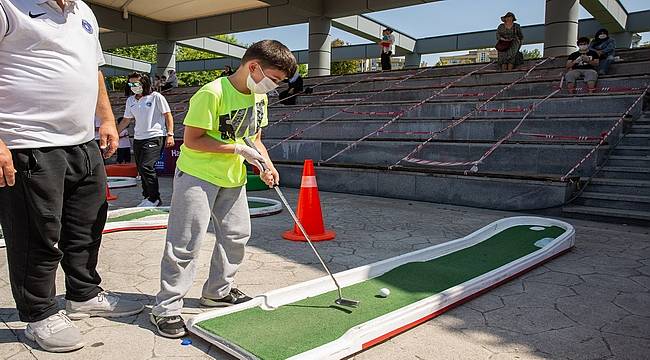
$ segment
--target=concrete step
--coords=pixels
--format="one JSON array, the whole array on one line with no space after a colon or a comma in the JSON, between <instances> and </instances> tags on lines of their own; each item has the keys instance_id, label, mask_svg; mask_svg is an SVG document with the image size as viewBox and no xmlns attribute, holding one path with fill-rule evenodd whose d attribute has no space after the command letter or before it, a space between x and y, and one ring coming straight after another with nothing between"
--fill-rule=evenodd
<instances>
[{"instance_id":1,"label":"concrete step","mask_svg":"<svg viewBox=\"0 0 650 360\"><path fill-rule=\"evenodd\" d=\"M389 84L398 81L401 77L413 74L413 70L399 72L379 73L362 73L343 76L317 86L315 90L322 91L336 89L357 82L354 86L358 86L362 88L378 90L384 88ZM436 67L420 73L406 81L416 83L420 82L427 85L447 83L453 81L485 64L477 66L467 66L454 68L446 67ZM503 72L487 69L472 75L458 82L457 85L485 85L497 83L509 83L522 77L530 67L526 65L518 70L507 72ZM650 63L647 58L642 61L634 61L615 64L610 70L610 74L600 77L601 81L611 78L626 76L643 76L648 74L647 69ZM551 66L548 63L538 67L525 80L532 81L539 79L555 79L559 80L564 69L564 64ZM312 86L327 80L322 78L305 79L305 86Z\"/></svg>"},{"instance_id":2,"label":"concrete step","mask_svg":"<svg viewBox=\"0 0 650 360\"><path fill-rule=\"evenodd\" d=\"M622 145L618 145L612 155L623 156L649 157L650 157L650 146L638 146Z\"/></svg>"},{"instance_id":3,"label":"concrete step","mask_svg":"<svg viewBox=\"0 0 650 360\"><path fill-rule=\"evenodd\" d=\"M558 181L507 177L465 176L456 174L426 173L411 171L383 170L353 167L348 168L333 166L316 166L319 190L325 191L414 200L504 210L525 210L560 206L565 200L568 189L568 183ZM276 167L282 173L284 186L299 188L303 164L292 164L276 163Z\"/></svg>"},{"instance_id":4,"label":"concrete step","mask_svg":"<svg viewBox=\"0 0 650 360\"><path fill-rule=\"evenodd\" d=\"M650 125L638 125L635 123L630 127L629 132L631 134L650 134Z\"/></svg>"},{"instance_id":5,"label":"concrete step","mask_svg":"<svg viewBox=\"0 0 650 360\"><path fill-rule=\"evenodd\" d=\"M606 217L607 218L612 218L618 221L632 220L645 222L646 221L650 221L650 211L644 211L624 210L618 209L597 207L574 205L562 207L563 214L571 216L577 216L590 219Z\"/></svg>"},{"instance_id":6,"label":"concrete step","mask_svg":"<svg viewBox=\"0 0 650 360\"><path fill-rule=\"evenodd\" d=\"M642 168L644 167L617 166L612 166L608 164L608 166L603 167L601 171L599 172L598 177L610 178L627 179L646 180L650 179L650 167Z\"/></svg>"},{"instance_id":7,"label":"concrete step","mask_svg":"<svg viewBox=\"0 0 650 360\"><path fill-rule=\"evenodd\" d=\"M519 98L503 99L497 98L486 105L480 111L475 111L477 106L481 105L482 101L459 99L439 99L430 101L408 112L408 117L424 117L457 118L464 116L472 112L481 117L500 117L504 111L509 112L515 111L522 116L525 110L541 99L537 98ZM639 95L604 95L565 96L551 98L536 108L535 113L550 116L561 114L565 115L582 116L586 114L600 114L623 113L637 99ZM353 103L327 103L315 105L307 108L303 106L272 107L270 111L270 123L286 117L287 119L319 120L337 113L344 109L365 113L370 112L380 113L405 111L418 102L385 102L368 102L357 105L349 109ZM631 116L638 116L641 106L640 101L631 112Z\"/></svg>"},{"instance_id":8,"label":"concrete step","mask_svg":"<svg viewBox=\"0 0 650 360\"><path fill-rule=\"evenodd\" d=\"M439 92L451 79L437 83L427 79L409 79L398 84L394 81L375 83L362 83L346 89L330 97L331 100L352 99L364 99L368 97L373 100L417 100L425 98ZM465 84L461 81L443 92L439 97L487 98L500 90L511 81L501 83L487 79L482 83ZM520 83L503 92L502 97L527 96L544 96L555 90L559 83L559 77ZM606 79L599 82L599 87L610 87L614 92L618 88L640 87L649 81L650 77L636 77L634 78L618 78ZM300 95L297 99L297 104L307 104L315 102L330 94L323 89L316 88L313 95ZM332 87L326 91L342 90L345 86L341 85L336 88ZM583 83L578 83L577 87L584 87ZM617 93L623 93L627 91L621 90Z\"/></svg>"},{"instance_id":9,"label":"concrete step","mask_svg":"<svg viewBox=\"0 0 650 360\"><path fill-rule=\"evenodd\" d=\"M590 192L609 193L637 196L650 196L650 180L636 180L624 179L602 178L593 178L588 188Z\"/></svg>"},{"instance_id":10,"label":"concrete step","mask_svg":"<svg viewBox=\"0 0 650 360\"><path fill-rule=\"evenodd\" d=\"M628 195L613 193L584 192L579 198L574 201L574 205L605 208L609 208L625 210L646 211L650 211L650 196Z\"/></svg>"},{"instance_id":11,"label":"concrete step","mask_svg":"<svg viewBox=\"0 0 650 360\"><path fill-rule=\"evenodd\" d=\"M358 120L343 114L315 126L316 121L287 121L264 129L264 139L283 139L294 134L299 134L295 139L326 140L355 140L375 131L390 119L366 119ZM542 136L537 134L545 134L598 137L601 132L608 130L615 119L610 118L596 119L575 118L553 119L543 119L539 118L526 120L521 132L528 135L516 134L512 141L541 141L551 143L594 143L598 140L579 141L572 139L565 140L559 139L546 139ZM469 119L453 128L438 135L437 140L470 140L477 141L497 140L509 133L519 123L518 119ZM385 128L383 132L376 134L372 139L415 139L424 140L431 136L429 132L442 129L450 124L451 120L445 119L402 119ZM615 138L620 134L621 126L614 133ZM311 126L311 128L301 133L301 129L306 129Z\"/></svg>"},{"instance_id":12,"label":"concrete step","mask_svg":"<svg viewBox=\"0 0 650 360\"><path fill-rule=\"evenodd\" d=\"M636 134L632 133L626 135L621 142L621 145L628 146L643 146L650 147L650 134Z\"/></svg>"},{"instance_id":13,"label":"concrete step","mask_svg":"<svg viewBox=\"0 0 650 360\"><path fill-rule=\"evenodd\" d=\"M638 167L642 167L646 168L650 167L650 157L644 156L621 156L613 155L608 158L607 165L610 166L623 166Z\"/></svg>"},{"instance_id":14,"label":"concrete step","mask_svg":"<svg viewBox=\"0 0 650 360\"><path fill-rule=\"evenodd\" d=\"M501 146L479 166L479 171L491 173L500 173L517 172L528 175L553 174L563 174L587 154L593 145L525 144L506 143ZM332 160L333 164L384 166L392 165L410 153L421 142L389 141L363 141ZM312 159L317 162L326 160L352 143L347 141L311 140L290 140L272 149L270 148L278 141L263 139L273 159L292 161L301 161L305 159ZM494 143L440 142L431 142L413 157L422 159L446 162L462 162L478 160ZM577 176L590 175L608 150L608 146L603 146L579 168ZM450 169L462 171L471 168L471 166L456 166L454 167L438 167L442 169ZM406 161L403 165L415 166ZM426 168L437 168L434 166L422 166Z\"/></svg>"}]
</instances>

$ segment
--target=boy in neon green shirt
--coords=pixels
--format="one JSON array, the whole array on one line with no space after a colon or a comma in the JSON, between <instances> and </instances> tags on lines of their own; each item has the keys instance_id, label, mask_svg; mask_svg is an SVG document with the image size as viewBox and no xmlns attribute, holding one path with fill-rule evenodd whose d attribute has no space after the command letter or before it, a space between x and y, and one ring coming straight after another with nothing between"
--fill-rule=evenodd
<instances>
[{"instance_id":1,"label":"boy in neon green shirt","mask_svg":"<svg viewBox=\"0 0 650 360\"><path fill-rule=\"evenodd\" d=\"M200 302L206 306L227 306L241 303L252 299L232 286L234 276L244 257L246 244L251 234L250 218L245 189L246 175L245 160L262 170L261 162L269 169L259 175L268 186L279 184L279 176L261 140L261 130L268 122L266 93L276 88L278 83L295 73L297 66L291 51L278 41L264 40L250 46L242 58L240 68L232 75L220 78L204 86L191 98L189 110L184 120L185 129L184 140L177 164L165 248L161 264L161 287L151 314L151 320L162 336L174 338L186 335L184 323L180 316L183 305L183 298L191 288L196 273L198 252L211 220L215 230L216 242L212 257L209 276L204 285ZM252 139L260 152L245 145L244 137Z\"/></svg>"}]
</instances>

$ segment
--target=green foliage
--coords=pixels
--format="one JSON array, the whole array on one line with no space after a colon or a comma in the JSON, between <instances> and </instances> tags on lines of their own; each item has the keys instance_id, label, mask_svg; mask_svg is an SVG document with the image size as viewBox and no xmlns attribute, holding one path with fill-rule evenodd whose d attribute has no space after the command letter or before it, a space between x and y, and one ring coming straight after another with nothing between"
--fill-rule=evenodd
<instances>
[{"instance_id":1,"label":"green foliage","mask_svg":"<svg viewBox=\"0 0 650 360\"><path fill-rule=\"evenodd\" d=\"M136 59L154 64L157 62L157 45L154 44L150 45L146 45L127 47L107 50L107 52L122 56ZM214 80L220 75L221 70L210 70L206 71L178 73L179 86L201 86ZM176 52L176 61L199 60L219 58L222 56L212 53L186 47L178 46ZM123 90L127 80L123 77L107 77L109 88L112 90ZM212 38L236 45L244 46L234 36L226 34L227 35L220 35L212 36Z\"/></svg>"},{"instance_id":2,"label":"green foliage","mask_svg":"<svg viewBox=\"0 0 650 360\"><path fill-rule=\"evenodd\" d=\"M308 73L308 68L307 64L299 64L298 66L298 70L300 74L301 77L306 77Z\"/></svg>"},{"instance_id":3,"label":"green foliage","mask_svg":"<svg viewBox=\"0 0 650 360\"><path fill-rule=\"evenodd\" d=\"M525 60L533 59L537 59L542 57L542 53L538 50L540 49L526 50L525 49L521 51Z\"/></svg>"},{"instance_id":4,"label":"green foliage","mask_svg":"<svg viewBox=\"0 0 650 360\"><path fill-rule=\"evenodd\" d=\"M350 74L359 72L360 67L362 60L347 60L345 61L332 62L330 71L332 75L337 75ZM331 42L331 47L339 47L349 45L349 44L340 39L336 39Z\"/></svg>"}]
</instances>

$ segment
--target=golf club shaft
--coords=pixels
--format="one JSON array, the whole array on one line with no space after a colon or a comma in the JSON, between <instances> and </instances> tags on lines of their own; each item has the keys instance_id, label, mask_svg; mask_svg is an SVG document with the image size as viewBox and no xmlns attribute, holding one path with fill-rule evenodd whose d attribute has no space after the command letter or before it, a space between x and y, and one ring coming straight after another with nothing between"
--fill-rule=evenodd
<instances>
[{"instance_id":1,"label":"golf club shaft","mask_svg":"<svg viewBox=\"0 0 650 360\"><path fill-rule=\"evenodd\" d=\"M289 212L291 216L303 235L321 263L324 268L332 279L336 286L338 290L340 299L342 297L341 288L337 281L313 244L307 233L298 219L292 208L291 208L279 187L275 186L274 188L283 203Z\"/></svg>"},{"instance_id":2,"label":"golf club shaft","mask_svg":"<svg viewBox=\"0 0 650 360\"><path fill-rule=\"evenodd\" d=\"M289 212L295 223L298 227L321 264L333 281L337 288L338 293L340 298L342 298L342 291L340 286L337 281L317 250L314 246L310 238L296 215L286 199L283 194L278 185L274 185L273 187L277 193L280 198L282 202ZM244 140L247 145L252 148L259 152L259 151L253 142L249 138L245 137ZM264 162L260 162L262 172L265 172L268 168Z\"/></svg>"}]
</instances>

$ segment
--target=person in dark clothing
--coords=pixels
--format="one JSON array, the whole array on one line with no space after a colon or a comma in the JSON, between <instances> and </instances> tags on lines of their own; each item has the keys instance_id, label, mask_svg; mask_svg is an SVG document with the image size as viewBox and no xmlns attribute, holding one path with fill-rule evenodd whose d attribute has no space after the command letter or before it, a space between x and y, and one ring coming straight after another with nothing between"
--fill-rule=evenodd
<instances>
[{"instance_id":1,"label":"person in dark clothing","mask_svg":"<svg viewBox=\"0 0 650 360\"><path fill-rule=\"evenodd\" d=\"M609 36L608 30L603 28L597 31L594 38L589 46L589 50L596 52L598 55L599 60L598 73L600 75L606 75L610 66L614 61L616 44L615 40Z\"/></svg>"},{"instance_id":2,"label":"person in dark clothing","mask_svg":"<svg viewBox=\"0 0 650 360\"><path fill-rule=\"evenodd\" d=\"M578 39L577 43L579 50L569 55L567 61L566 68L568 71L565 76L569 93L574 93L576 80L583 77L585 82L587 82L588 92L592 94L595 90L596 82L598 78L598 74L596 70L599 64L599 59L598 55L595 51L589 50L589 39L585 37L582 37Z\"/></svg>"},{"instance_id":3,"label":"person in dark clothing","mask_svg":"<svg viewBox=\"0 0 650 360\"><path fill-rule=\"evenodd\" d=\"M288 85L288 89L287 89L279 93L279 98L282 104L287 105L295 105L298 94L302 93L304 89L303 86L303 80L299 73L300 72L296 72L292 78L287 80Z\"/></svg>"},{"instance_id":4,"label":"person in dark clothing","mask_svg":"<svg viewBox=\"0 0 650 360\"><path fill-rule=\"evenodd\" d=\"M379 43L381 50L381 62L382 70L392 70L391 59L391 55L393 54L394 50L395 37L391 28L385 28L382 33L382 39Z\"/></svg>"},{"instance_id":5,"label":"person in dark clothing","mask_svg":"<svg viewBox=\"0 0 650 360\"><path fill-rule=\"evenodd\" d=\"M230 66L226 65L224 68L224 70L220 73L219 77L223 77L232 75L234 72Z\"/></svg>"}]
</instances>

